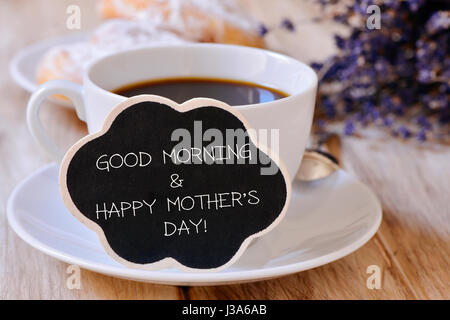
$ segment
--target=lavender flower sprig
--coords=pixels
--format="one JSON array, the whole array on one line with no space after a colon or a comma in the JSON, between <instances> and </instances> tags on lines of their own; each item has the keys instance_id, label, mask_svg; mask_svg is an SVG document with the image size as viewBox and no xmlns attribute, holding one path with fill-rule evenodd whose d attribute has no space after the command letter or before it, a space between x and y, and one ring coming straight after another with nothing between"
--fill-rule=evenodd
<instances>
[{"instance_id":1,"label":"lavender flower sprig","mask_svg":"<svg viewBox=\"0 0 450 320\"><path fill-rule=\"evenodd\" d=\"M438 0L348 0L344 1L328 0L316 0L326 12L331 12L333 19L350 27L351 31L350 36L345 38L336 35L334 40L340 52L326 61L313 63L312 67L318 71L320 77L319 96L317 108L317 117L334 120L345 119L344 133L351 136L361 128L371 124L384 128L395 136L407 139L413 137L420 141L431 139L443 142L450 142L450 2ZM365 22L368 16L367 7L374 4L379 5L381 12L381 29L367 29ZM296 31L295 23L288 19L284 19L281 24L282 28L290 32ZM264 35L270 31L266 27Z\"/></svg>"}]
</instances>

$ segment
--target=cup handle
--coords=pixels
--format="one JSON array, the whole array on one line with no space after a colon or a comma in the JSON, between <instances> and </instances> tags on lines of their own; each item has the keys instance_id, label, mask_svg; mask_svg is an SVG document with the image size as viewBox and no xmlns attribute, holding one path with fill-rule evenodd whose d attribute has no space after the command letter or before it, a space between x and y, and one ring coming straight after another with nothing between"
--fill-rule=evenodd
<instances>
[{"instance_id":1,"label":"cup handle","mask_svg":"<svg viewBox=\"0 0 450 320\"><path fill-rule=\"evenodd\" d=\"M63 95L69 98L74 105L77 115L80 120L85 121L85 111L82 90L82 86L65 80L51 80L41 85L30 97L27 108L27 121L28 127L32 135L40 146L47 152L52 159L58 163L63 159L64 152L58 148L54 141L43 128L39 115L41 105L44 100L48 97L56 94Z\"/></svg>"}]
</instances>

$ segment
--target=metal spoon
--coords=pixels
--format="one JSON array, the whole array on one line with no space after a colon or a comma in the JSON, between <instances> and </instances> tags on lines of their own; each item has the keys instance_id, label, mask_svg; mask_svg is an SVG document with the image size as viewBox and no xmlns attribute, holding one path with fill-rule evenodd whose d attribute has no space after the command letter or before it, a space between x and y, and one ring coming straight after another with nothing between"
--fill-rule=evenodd
<instances>
[{"instance_id":1,"label":"metal spoon","mask_svg":"<svg viewBox=\"0 0 450 320\"><path fill-rule=\"evenodd\" d=\"M340 140L338 135L334 134L330 134L319 139L318 147L313 149L306 149L299 169L296 175L296 180L307 181L312 181L325 178L334 172L339 169L339 155L337 154L340 150ZM324 151L320 148L322 144L327 144L329 152ZM335 155L331 155L331 150L334 150Z\"/></svg>"}]
</instances>

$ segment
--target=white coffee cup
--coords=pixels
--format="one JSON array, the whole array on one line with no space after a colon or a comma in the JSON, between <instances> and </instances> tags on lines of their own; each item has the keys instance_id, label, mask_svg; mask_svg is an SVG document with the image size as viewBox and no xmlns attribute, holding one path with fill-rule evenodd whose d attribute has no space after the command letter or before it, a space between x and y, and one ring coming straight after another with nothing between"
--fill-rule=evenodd
<instances>
[{"instance_id":1,"label":"white coffee cup","mask_svg":"<svg viewBox=\"0 0 450 320\"><path fill-rule=\"evenodd\" d=\"M28 103L27 118L29 128L32 134L45 151L58 163L65 153L58 148L52 139L43 128L39 118L40 105L47 97L56 94L67 96L75 106L78 117L87 123L89 134L100 130L106 117L115 106L127 98L111 92L111 90L130 84L146 80L179 77L198 77L231 79L252 82L274 88L289 94L286 98L264 103L238 106L233 106L246 118L252 129L279 129L279 146L272 148L270 138L266 143L269 148L277 150L291 178L294 178L302 158L309 134L312 122L317 86L317 76L310 67L292 58L266 50L239 46L212 44L184 44L177 45L141 48L122 52L101 58L90 64L84 75L83 85L61 80L55 80L44 83L32 95Z\"/></svg>"}]
</instances>

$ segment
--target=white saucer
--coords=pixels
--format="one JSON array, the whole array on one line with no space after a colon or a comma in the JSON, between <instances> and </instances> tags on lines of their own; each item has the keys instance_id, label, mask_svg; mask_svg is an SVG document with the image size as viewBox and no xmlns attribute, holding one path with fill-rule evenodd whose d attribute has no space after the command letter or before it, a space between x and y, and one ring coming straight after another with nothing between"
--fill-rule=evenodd
<instances>
[{"instance_id":1,"label":"white saucer","mask_svg":"<svg viewBox=\"0 0 450 320\"><path fill-rule=\"evenodd\" d=\"M356 250L368 241L376 233L382 218L381 206L374 194L365 186L342 170L323 180L310 183L295 182L293 186L292 201L285 218L275 229L253 243L236 263L226 270L216 273L187 273L172 269L157 271L150 271L127 268L109 257L102 248L95 233L80 223L65 209L59 193L56 164L51 164L37 171L17 186L9 198L7 208L8 221L13 229L23 240L44 253L71 264L76 264L84 268L113 276L140 281L176 285L213 285L262 280L281 276L317 267L341 258Z\"/></svg>"},{"instance_id":2,"label":"white saucer","mask_svg":"<svg viewBox=\"0 0 450 320\"><path fill-rule=\"evenodd\" d=\"M15 54L10 63L10 74L14 81L21 87L31 93L35 91L38 87L35 77L37 67L45 52L56 45L67 44L82 41L87 39L88 35L87 33L76 33L53 38L39 42L24 48ZM49 97L48 99L56 102L61 105L72 108L74 107L70 102L60 99Z\"/></svg>"}]
</instances>

